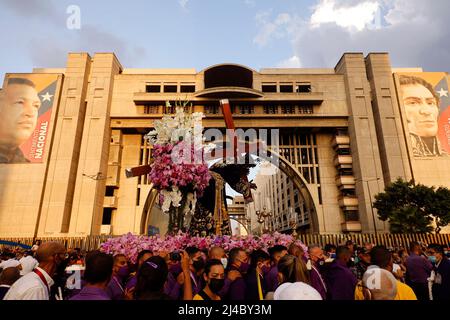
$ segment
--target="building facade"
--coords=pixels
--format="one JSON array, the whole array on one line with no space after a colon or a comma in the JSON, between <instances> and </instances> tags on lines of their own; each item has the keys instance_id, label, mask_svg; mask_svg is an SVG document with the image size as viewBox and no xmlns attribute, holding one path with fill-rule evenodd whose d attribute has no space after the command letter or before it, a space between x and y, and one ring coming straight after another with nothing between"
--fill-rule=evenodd
<instances>
[{"instance_id":1,"label":"building facade","mask_svg":"<svg viewBox=\"0 0 450 320\"><path fill-rule=\"evenodd\" d=\"M388 53L372 53L365 57L362 53L345 53L333 69L254 69L234 64L221 64L198 71L191 69L125 69L113 53L97 53L92 57L85 53L69 53L65 69L36 69L30 74L6 74L0 100L1 119L8 119L6 106L20 89L30 95L30 120L18 121L21 134L13 138L0 128L0 230L0 237L33 237L80 236L102 234L145 233L149 225L156 225L161 229L167 219L154 204L149 204L150 183L146 177L126 178L124 169L149 163L151 148L143 137L163 115L173 113L173 107L166 106L165 101L189 100L192 104L190 111L204 111L203 127L226 130L219 99L229 99L236 127L246 129L279 129L280 169L291 179L298 192L299 213L308 216L309 224L305 226L305 232L321 233L362 232L387 232L390 226L378 220L371 204L374 196L383 190L386 184L400 177L429 185L450 187L450 122L448 94L448 75L444 73L427 73L419 69L392 69ZM432 111L413 111L421 98Z\"/></svg>"}]
</instances>

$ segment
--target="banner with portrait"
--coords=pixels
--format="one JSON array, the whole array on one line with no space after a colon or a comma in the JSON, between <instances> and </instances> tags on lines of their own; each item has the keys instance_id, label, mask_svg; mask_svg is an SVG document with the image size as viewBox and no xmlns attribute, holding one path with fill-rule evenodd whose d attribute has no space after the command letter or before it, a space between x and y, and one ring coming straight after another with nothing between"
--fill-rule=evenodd
<instances>
[{"instance_id":1,"label":"banner with portrait","mask_svg":"<svg viewBox=\"0 0 450 320\"><path fill-rule=\"evenodd\" d=\"M446 157L450 155L450 103L448 74L441 72L423 72L419 73L396 73L396 83L400 105L407 128L406 132L409 134L411 150L414 157Z\"/></svg>"},{"instance_id":2,"label":"banner with portrait","mask_svg":"<svg viewBox=\"0 0 450 320\"><path fill-rule=\"evenodd\" d=\"M49 133L53 110L57 102L55 98L58 96L57 90L59 78L59 74L6 74L3 88L0 92L0 163L42 163L44 160L46 149L50 139Z\"/></svg>"}]
</instances>

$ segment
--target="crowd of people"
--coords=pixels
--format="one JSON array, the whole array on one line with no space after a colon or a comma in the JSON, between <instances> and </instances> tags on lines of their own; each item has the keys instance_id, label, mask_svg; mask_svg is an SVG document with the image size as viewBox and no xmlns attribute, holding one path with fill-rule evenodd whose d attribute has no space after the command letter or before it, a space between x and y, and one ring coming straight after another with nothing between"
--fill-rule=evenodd
<instances>
[{"instance_id":1,"label":"crowd of people","mask_svg":"<svg viewBox=\"0 0 450 320\"><path fill-rule=\"evenodd\" d=\"M131 263L124 254L112 256L100 251L83 252L79 249L66 249L62 244L55 242L36 243L29 252L18 248L3 248L1 252L0 272L0 299L7 300L222 300L226 301L265 300L450 300L450 265L448 248L438 244L425 245L414 241L407 248L389 248L369 243L358 246L350 240L339 246L329 244L324 247L312 244L308 248L308 252L304 252L303 248L294 243L289 246L276 245L266 250L256 250L249 252L244 248L234 248L227 252L222 247L211 247L208 251L190 247L174 252L154 252L145 249L139 253L136 263Z\"/></svg>"}]
</instances>

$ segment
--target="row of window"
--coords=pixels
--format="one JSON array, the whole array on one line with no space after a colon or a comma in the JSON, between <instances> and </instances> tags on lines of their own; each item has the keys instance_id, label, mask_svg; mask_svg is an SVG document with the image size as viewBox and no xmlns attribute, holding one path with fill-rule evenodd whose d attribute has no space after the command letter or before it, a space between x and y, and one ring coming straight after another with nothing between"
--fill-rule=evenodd
<instances>
[{"instance_id":1,"label":"row of window","mask_svg":"<svg viewBox=\"0 0 450 320\"><path fill-rule=\"evenodd\" d=\"M196 89L195 84L181 84L178 88L178 84L147 84L146 87L146 92L149 93L162 93L160 92L169 93L175 93L179 92L184 93L191 93L196 91Z\"/></svg>"},{"instance_id":2,"label":"row of window","mask_svg":"<svg viewBox=\"0 0 450 320\"><path fill-rule=\"evenodd\" d=\"M282 105L280 106L264 106L263 108L264 114L313 114L313 106L308 106ZM232 112L235 114L255 114L255 106L249 105L243 105L241 106L234 106ZM145 114L157 114L161 112L160 105L145 105L143 112ZM213 105L204 107L205 114L220 114L221 112L220 106ZM162 110L164 114L171 114L175 112L175 107L169 107L163 106Z\"/></svg>"},{"instance_id":3,"label":"row of window","mask_svg":"<svg viewBox=\"0 0 450 320\"><path fill-rule=\"evenodd\" d=\"M311 83L298 83L294 85L293 83L287 84L282 84L278 85L275 83L262 83L262 92L269 93L311 93ZM146 84L146 93L175 93L179 92L184 93L191 93L196 91L196 87L195 84L183 84L179 85L175 83L155 84Z\"/></svg>"},{"instance_id":4,"label":"row of window","mask_svg":"<svg viewBox=\"0 0 450 320\"><path fill-rule=\"evenodd\" d=\"M309 93L312 91L310 83L297 83L294 85L293 83L289 83L277 85L276 83L263 83L262 86L262 92L269 93Z\"/></svg>"}]
</instances>

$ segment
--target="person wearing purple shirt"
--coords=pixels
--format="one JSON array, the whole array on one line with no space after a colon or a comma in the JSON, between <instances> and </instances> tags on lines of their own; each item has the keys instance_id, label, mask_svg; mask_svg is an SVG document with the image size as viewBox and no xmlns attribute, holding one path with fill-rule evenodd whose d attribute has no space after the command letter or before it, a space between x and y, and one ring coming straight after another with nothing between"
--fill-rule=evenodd
<instances>
[{"instance_id":1,"label":"person wearing purple shirt","mask_svg":"<svg viewBox=\"0 0 450 320\"><path fill-rule=\"evenodd\" d=\"M136 286L137 280L137 274L142 264L148 259L153 256L153 252L150 250L143 250L138 254L137 258L136 271L128 280L126 284L125 289L131 290Z\"/></svg>"},{"instance_id":2,"label":"person wearing purple shirt","mask_svg":"<svg viewBox=\"0 0 450 320\"><path fill-rule=\"evenodd\" d=\"M240 276L235 279L229 286L228 291L224 299L233 301L238 300L245 300L246 283L243 277L247 272L249 268L250 264L248 262L249 259L247 253L241 248L233 248L229 253L228 271L229 273L234 270L239 272Z\"/></svg>"},{"instance_id":3,"label":"person wearing purple shirt","mask_svg":"<svg viewBox=\"0 0 450 320\"><path fill-rule=\"evenodd\" d=\"M97 251L88 254L86 258L86 269L84 273L84 279L86 283L79 293L70 298L69 300L111 300L110 296L107 294L106 289L109 282L112 276L113 264L113 259L110 255Z\"/></svg>"},{"instance_id":4,"label":"person wearing purple shirt","mask_svg":"<svg viewBox=\"0 0 450 320\"><path fill-rule=\"evenodd\" d=\"M341 246L337 248L336 254L336 258L331 264L325 276L325 283L328 290L327 294L327 298L331 300L354 300L354 295L356 286L358 281L356 277L348 266L351 259L351 253L348 247Z\"/></svg>"},{"instance_id":5,"label":"person wearing purple shirt","mask_svg":"<svg viewBox=\"0 0 450 320\"><path fill-rule=\"evenodd\" d=\"M407 281L406 282L413 290L416 295L418 300L429 300L428 284L428 280L427 280L430 276L433 267L431 263L423 254L421 245L417 242L411 242L410 247L410 254L406 261L406 270L407 268L406 277Z\"/></svg>"},{"instance_id":6,"label":"person wearing purple shirt","mask_svg":"<svg viewBox=\"0 0 450 320\"><path fill-rule=\"evenodd\" d=\"M231 270L227 272L223 287L222 288L218 293L218 295L222 298L220 299L224 299L227 294L230 287L231 283L239 277L242 275L238 271L234 270ZM220 260L225 270L227 268L228 260L224 249L218 246L214 246L209 250L208 257L209 260L215 259Z\"/></svg>"},{"instance_id":7,"label":"person wearing purple shirt","mask_svg":"<svg viewBox=\"0 0 450 320\"><path fill-rule=\"evenodd\" d=\"M323 300L326 300L327 294L327 290L325 282L322 275L320 271L321 267L325 262L325 258L323 250L317 245L310 245L308 249L310 260L311 269L310 272L310 281L311 281L310 285L318 291L322 297Z\"/></svg>"},{"instance_id":8,"label":"person wearing purple shirt","mask_svg":"<svg viewBox=\"0 0 450 320\"><path fill-rule=\"evenodd\" d=\"M286 247L281 245L276 245L268 250L271 258L272 264L270 271L266 274L265 280L266 288L268 292L273 292L279 287L278 270L277 265L281 258L289 253Z\"/></svg>"},{"instance_id":9,"label":"person wearing purple shirt","mask_svg":"<svg viewBox=\"0 0 450 320\"><path fill-rule=\"evenodd\" d=\"M203 253L197 248L193 247L189 247L185 249L189 257L190 280L192 289L192 295L194 296L198 293L203 289L203 280L202 275L204 267L206 262L203 257ZM183 298L184 294L184 289L185 276L183 271L175 277L173 273L169 273L169 275L165 287L164 292L168 295L173 299L178 300Z\"/></svg>"},{"instance_id":10,"label":"person wearing purple shirt","mask_svg":"<svg viewBox=\"0 0 450 320\"><path fill-rule=\"evenodd\" d=\"M114 256L113 270L113 274L111 279L108 285L106 290L112 301L113 300L121 300L125 299L129 291L125 291L124 285L126 281L130 274L127 260L124 254L118 254Z\"/></svg>"}]
</instances>

